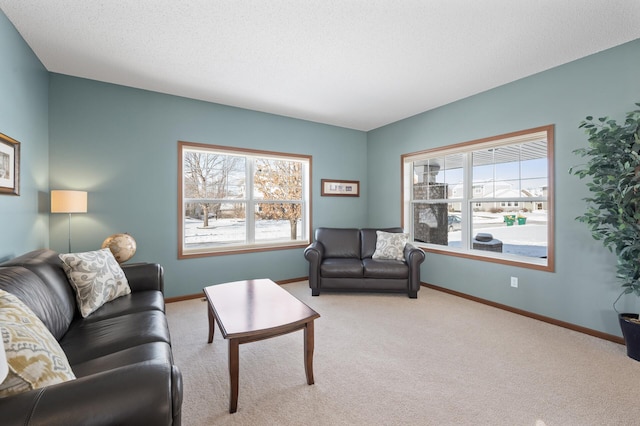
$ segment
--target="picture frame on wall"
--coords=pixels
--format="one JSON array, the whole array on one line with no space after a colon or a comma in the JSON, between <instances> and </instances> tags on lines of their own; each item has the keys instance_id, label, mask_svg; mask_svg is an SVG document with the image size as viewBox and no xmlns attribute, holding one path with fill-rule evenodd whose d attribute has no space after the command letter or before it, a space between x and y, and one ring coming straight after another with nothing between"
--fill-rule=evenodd
<instances>
[{"instance_id":1,"label":"picture frame on wall","mask_svg":"<svg viewBox=\"0 0 640 426\"><path fill-rule=\"evenodd\" d=\"M359 197L360 192L360 188L359 181L347 180L343 180L321 179L321 196L340 196Z\"/></svg>"},{"instance_id":2,"label":"picture frame on wall","mask_svg":"<svg viewBox=\"0 0 640 426\"><path fill-rule=\"evenodd\" d=\"M19 195L20 172L20 142L4 134L0 133L0 194L9 195Z\"/></svg>"}]
</instances>

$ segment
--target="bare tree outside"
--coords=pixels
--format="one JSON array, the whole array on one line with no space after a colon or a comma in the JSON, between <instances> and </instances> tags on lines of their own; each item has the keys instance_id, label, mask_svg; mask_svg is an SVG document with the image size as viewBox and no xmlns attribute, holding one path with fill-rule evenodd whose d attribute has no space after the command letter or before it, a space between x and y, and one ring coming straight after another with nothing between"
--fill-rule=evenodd
<instances>
[{"instance_id":1,"label":"bare tree outside","mask_svg":"<svg viewBox=\"0 0 640 426\"><path fill-rule=\"evenodd\" d=\"M185 197L201 200L197 204L199 205L203 219L203 227L208 227L210 214L217 218L220 214L220 203L214 203L203 201L209 199L221 199L228 198L229 177L232 172L237 170L242 164L243 159L239 157L201 152L190 152L185 153L184 159Z\"/></svg>"},{"instance_id":2,"label":"bare tree outside","mask_svg":"<svg viewBox=\"0 0 640 426\"><path fill-rule=\"evenodd\" d=\"M230 147L209 146L186 142L179 142L180 172L180 220L178 258L206 255L210 253L235 253L239 250L256 251L285 248L293 244L301 245L309 241L310 230L304 225L310 224L307 194L311 191L308 177L311 167L311 157L292 154L274 153Z\"/></svg>"},{"instance_id":3,"label":"bare tree outside","mask_svg":"<svg viewBox=\"0 0 640 426\"><path fill-rule=\"evenodd\" d=\"M291 161L261 159L256 162L256 170L254 180L255 190L261 193L263 201L282 201L281 203L273 202L260 203L256 214L259 218L267 220L289 220L292 240L297 240L297 225L302 216L302 206L300 202L302 198L303 178L303 171L301 162Z\"/></svg>"}]
</instances>

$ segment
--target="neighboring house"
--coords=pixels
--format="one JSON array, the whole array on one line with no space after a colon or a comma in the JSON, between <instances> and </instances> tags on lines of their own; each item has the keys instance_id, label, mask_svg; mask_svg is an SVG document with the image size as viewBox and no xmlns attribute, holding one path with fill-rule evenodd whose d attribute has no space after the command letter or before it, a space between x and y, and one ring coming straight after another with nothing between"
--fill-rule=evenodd
<instances>
[{"instance_id":1,"label":"neighboring house","mask_svg":"<svg viewBox=\"0 0 640 426\"><path fill-rule=\"evenodd\" d=\"M529 211L542 210L546 209L546 203L533 201L521 201L522 198L542 197L546 195L547 187L542 189L540 194L536 194L533 190L523 189L520 190L514 189L510 183L497 181L499 182L478 182L474 184L473 191L474 198L478 198L478 202L474 204L474 211L514 211L525 210ZM453 199L462 197L462 184L452 186L449 195ZM451 203L451 206L454 211L460 211L460 203ZM482 199L504 199L504 201L487 202L483 202Z\"/></svg>"}]
</instances>

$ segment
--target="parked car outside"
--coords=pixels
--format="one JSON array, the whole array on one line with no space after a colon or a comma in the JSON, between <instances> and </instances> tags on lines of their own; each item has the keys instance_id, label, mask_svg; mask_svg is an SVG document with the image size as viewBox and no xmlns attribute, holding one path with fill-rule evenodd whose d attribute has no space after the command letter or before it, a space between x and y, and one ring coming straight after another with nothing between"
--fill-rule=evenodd
<instances>
[{"instance_id":1,"label":"parked car outside","mask_svg":"<svg viewBox=\"0 0 640 426\"><path fill-rule=\"evenodd\" d=\"M455 215L449 215L448 218L448 231L450 232L461 229L461 220L459 216Z\"/></svg>"}]
</instances>

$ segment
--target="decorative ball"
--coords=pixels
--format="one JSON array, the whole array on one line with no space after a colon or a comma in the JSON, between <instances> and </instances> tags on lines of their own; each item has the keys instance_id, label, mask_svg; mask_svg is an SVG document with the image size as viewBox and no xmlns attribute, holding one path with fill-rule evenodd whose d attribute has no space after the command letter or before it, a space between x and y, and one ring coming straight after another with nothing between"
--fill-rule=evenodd
<instances>
[{"instance_id":1,"label":"decorative ball","mask_svg":"<svg viewBox=\"0 0 640 426\"><path fill-rule=\"evenodd\" d=\"M137 247L135 239L130 235L126 233L117 233L119 234L114 234L105 239L100 248L109 248L118 263L124 263L134 256Z\"/></svg>"}]
</instances>

